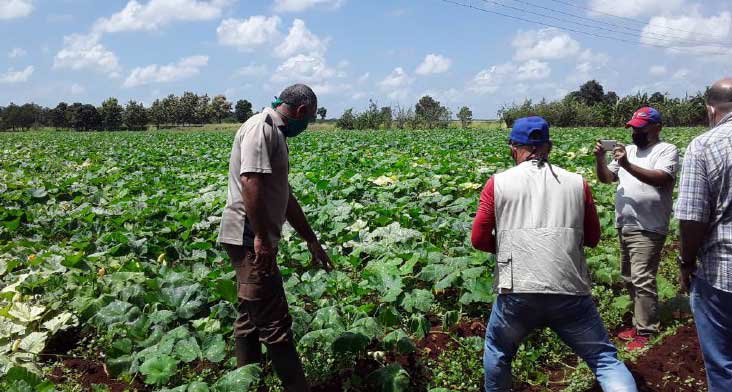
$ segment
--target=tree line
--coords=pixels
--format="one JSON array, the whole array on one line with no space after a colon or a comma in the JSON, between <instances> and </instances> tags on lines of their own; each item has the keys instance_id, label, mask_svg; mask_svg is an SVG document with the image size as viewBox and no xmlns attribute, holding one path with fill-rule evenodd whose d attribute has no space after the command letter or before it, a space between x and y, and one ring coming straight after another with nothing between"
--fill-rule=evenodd
<instances>
[{"instance_id":1,"label":"tree line","mask_svg":"<svg viewBox=\"0 0 732 392\"><path fill-rule=\"evenodd\" d=\"M445 106L427 94L418 100L414 108L397 105L396 107L386 106L379 107L377 103L370 99L368 109L361 112L354 112L353 108L346 109L342 115L337 121L336 126L341 129L357 130L376 129L389 129L393 128L402 129L424 129L447 128L452 118L452 112ZM467 128L472 123L472 111L464 105L456 114L463 128Z\"/></svg>"},{"instance_id":2,"label":"tree line","mask_svg":"<svg viewBox=\"0 0 732 392\"><path fill-rule=\"evenodd\" d=\"M527 100L520 104L514 104L501 108L498 113L499 118L510 127L517 118L535 115L543 117L553 126L570 127L592 126L597 127L613 126L617 127L624 126L638 108L646 106L652 106L661 112L665 126L702 126L707 125L706 103L706 91L682 98L673 98L660 92L629 95L621 98L613 91L605 92L603 86L594 79L581 85L579 89L568 94L562 99L550 102L543 99L537 103Z\"/></svg>"},{"instance_id":3,"label":"tree line","mask_svg":"<svg viewBox=\"0 0 732 392\"><path fill-rule=\"evenodd\" d=\"M108 98L98 107L91 104L61 102L53 108L44 107L33 103L18 105L12 103L6 107L0 107L0 130L8 130L15 131L43 127L81 131L103 130L107 131L130 130L143 130L152 125L159 129L168 126L181 126L205 124L215 122L244 122L254 114L251 103L243 99L237 101L234 105L223 95L217 95L211 98L207 95L198 95L191 92L185 92L180 96L171 94L164 98L155 100L148 108L141 103L133 100L122 106L116 98Z\"/></svg>"}]
</instances>

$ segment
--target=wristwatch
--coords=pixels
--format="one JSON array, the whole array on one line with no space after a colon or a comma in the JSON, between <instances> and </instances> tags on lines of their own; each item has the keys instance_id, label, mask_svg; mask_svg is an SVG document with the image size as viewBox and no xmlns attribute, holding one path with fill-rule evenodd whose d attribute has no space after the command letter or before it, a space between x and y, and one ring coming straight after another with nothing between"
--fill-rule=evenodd
<instances>
[{"instance_id":1,"label":"wristwatch","mask_svg":"<svg viewBox=\"0 0 732 392\"><path fill-rule=\"evenodd\" d=\"M677 265L681 268L686 268L693 267L695 263L696 262L685 262L681 256L679 254L676 259L677 263Z\"/></svg>"}]
</instances>

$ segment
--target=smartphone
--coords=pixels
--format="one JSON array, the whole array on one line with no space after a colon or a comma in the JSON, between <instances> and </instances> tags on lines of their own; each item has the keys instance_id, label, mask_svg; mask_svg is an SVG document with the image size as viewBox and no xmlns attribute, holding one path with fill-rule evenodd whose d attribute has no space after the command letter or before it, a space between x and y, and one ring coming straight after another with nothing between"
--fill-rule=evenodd
<instances>
[{"instance_id":1,"label":"smartphone","mask_svg":"<svg viewBox=\"0 0 732 392\"><path fill-rule=\"evenodd\" d=\"M612 152L616 147L617 145L617 141L615 140L600 140L601 145L603 149L603 150Z\"/></svg>"}]
</instances>

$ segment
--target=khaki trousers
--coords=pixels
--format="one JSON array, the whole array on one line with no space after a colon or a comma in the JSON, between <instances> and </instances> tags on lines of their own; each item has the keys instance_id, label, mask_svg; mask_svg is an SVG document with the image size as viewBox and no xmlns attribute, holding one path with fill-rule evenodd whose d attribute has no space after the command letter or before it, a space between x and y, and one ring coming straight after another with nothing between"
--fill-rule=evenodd
<instances>
[{"instance_id":1,"label":"khaki trousers","mask_svg":"<svg viewBox=\"0 0 732 392\"><path fill-rule=\"evenodd\" d=\"M618 229L621 253L621 273L633 303L633 324L640 335L649 335L658 332L660 326L658 304L657 276L662 250L666 239L666 235L648 231L638 230Z\"/></svg>"}]
</instances>

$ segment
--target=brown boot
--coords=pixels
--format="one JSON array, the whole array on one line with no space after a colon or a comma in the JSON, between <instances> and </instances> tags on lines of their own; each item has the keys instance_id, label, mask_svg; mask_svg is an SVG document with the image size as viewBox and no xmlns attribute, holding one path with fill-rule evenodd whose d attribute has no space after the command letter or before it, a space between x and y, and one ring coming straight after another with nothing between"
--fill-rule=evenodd
<instances>
[{"instance_id":1,"label":"brown boot","mask_svg":"<svg viewBox=\"0 0 732 392\"><path fill-rule=\"evenodd\" d=\"M282 382L285 392L309 392L310 390L302 366L301 362L293 341L291 340L284 342L266 346L274 370Z\"/></svg>"},{"instance_id":2,"label":"brown boot","mask_svg":"<svg viewBox=\"0 0 732 392\"><path fill-rule=\"evenodd\" d=\"M261 344L257 335L253 334L246 337L237 337L235 340L235 351L237 362L237 367L242 367L251 364L258 364L262 367L262 357Z\"/></svg>"}]
</instances>

